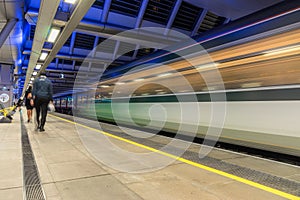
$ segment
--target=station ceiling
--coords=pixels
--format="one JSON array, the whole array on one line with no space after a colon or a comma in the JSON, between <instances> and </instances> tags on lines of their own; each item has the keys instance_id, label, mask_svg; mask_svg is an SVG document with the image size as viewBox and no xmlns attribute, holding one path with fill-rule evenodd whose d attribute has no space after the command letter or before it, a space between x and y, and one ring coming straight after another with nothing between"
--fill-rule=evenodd
<instances>
[{"instance_id":1,"label":"station ceiling","mask_svg":"<svg viewBox=\"0 0 300 200\"><path fill-rule=\"evenodd\" d=\"M76 0L74 4L67 2L71 0L0 0L0 63L12 64L15 70L16 86L21 94L26 88L33 77L32 72L45 71L54 84L54 90L57 95L71 90L78 70L84 60L89 62L86 68L86 74L93 74L102 73L105 68L113 69L152 53L163 46L176 42L180 42L182 38L171 35L166 31L161 33L153 32L144 33L146 37L137 38L127 37L115 37L102 48L94 48L108 38L127 30L146 27L157 27L175 30L191 37L205 32L277 3L282 0L216 0L212 1L206 0L98 0ZM48 42L52 28L59 30L59 37L53 42ZM123 49L128 49L128 53L121 55L117 54ZM41 59L42 52L47 57Z\"/></svg>"}]
</instances>

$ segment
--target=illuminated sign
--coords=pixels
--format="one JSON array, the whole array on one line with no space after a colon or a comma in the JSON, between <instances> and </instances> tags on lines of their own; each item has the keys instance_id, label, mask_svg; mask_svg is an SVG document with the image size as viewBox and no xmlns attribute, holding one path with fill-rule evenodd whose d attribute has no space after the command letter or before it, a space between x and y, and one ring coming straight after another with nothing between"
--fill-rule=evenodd
<instances>
[{"instance_id":1,"label":"illuminated sign","mask_svg":"<svg viewBox=\"0 0 300 200\"><path fill-rule=\"evenodd\" d=\"M0 101L1 103L5 103L9 101L9 95L5 93L4 93L0 95Z\"/></svg>"}]
</instances>

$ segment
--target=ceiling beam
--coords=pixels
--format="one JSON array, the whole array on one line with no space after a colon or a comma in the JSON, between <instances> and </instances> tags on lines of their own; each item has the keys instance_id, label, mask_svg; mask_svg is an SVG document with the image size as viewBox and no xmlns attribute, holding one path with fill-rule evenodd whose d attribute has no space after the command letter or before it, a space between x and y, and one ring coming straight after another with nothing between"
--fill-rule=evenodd
<instances>
[{"instance_id":1,"label":"ceiling beam","mask_svg":"<svg viewBox=\"0 0 300 200\"><path fill-rule=\"evenodd\" d=\"M180 42L181 40L180 38L168 37L160 35L154 35L154 33L146 33L146 31L141 31L140 30L139 35L131 33L133 34L129 35L128 33L125 38L124 34L120 35L116 35L122 31L113 31L113 33L106 33L106 31L102 29L106 27L104 27L99 26L95 25L84 25L80 24L76 29L76 32L87 34L104 38L109 38L113 37L114 40L119 40L119 41L128 43L133 44L139 44L143 46L162 47L162 46L174 44L174 42Z\"/></svg>"},{"instance_id":2,"label":"ceiling beam","mask_svg":"<svg viewBox=\"0 0 300 200\"><path fill-rule=\"evenodd\" d=\"M60 54L56 54L55 58L57 58L69 60L83 61L97 63L110 63L112 62L111 57L89 57L85 55L76 55ZM118 60L120 64L121 63L129 61L130 60L122 58L124 59L119 58ZM33 53L29 50L25 50L22 52L24 55L28 54L26 55ZM50 50L49 52L51 52ZM111 53L110 55L112 55Z\"/></svg>"},{"instance_id":3,"label":"ceiling beam","mask_svg":"<svg viewBox=\"0 0 300 200\"><path fill-rule=\"evenodd\" d=\"M182 2L182 0L177 0L175 5L172 11L171 15L169 19L165 30L164 35L168 35L169 32L172 26L177 14Z\"/></svg>"},{"instance_id":4,"label":"ceiling beam","mask_svg":"<svg viewBox=\"0 0 300 200\"><path fill-rule=\"evenodd\" d=\"M149 0L143 0L141 5L137 19L136 18L135 28L140 28L142 24L143 19L147 6L149 2Z\"/></svg>"},{"instance_id":5,"label":"ceiling beam","mask_svg":"<svg viewBox=\"0 0 300 200\"><path fill-rule=\"evenodd\" d=\"M3 28L0 34L0 50L3 44L4 44L6 40L9 36L14 27L18 20L14 18L13 18L9 20L8 21Z\"/></svg>"},{"instance_id":6,"label":"ceiling beam","mask_svg":"<svg viewBox=\"0 0 300 200\"><path fill-rule=\"evenodd\" d=\"M229 18L227 18L225 19L223 24L226 24L230 22L232 20Z\"/></svg>"},{"instance_id":7,"label":"ceiling beam","mask_svg":"<svg viewBox=\"0 0 300 200\"><path fill-rule=\"evenodd\" d=\"M144 15L149 2L149 0L143 0L142 3L138 16L136 20L135 28L139 28L141 27ZM136 58L138 51L140 47L140 46L138 43L135 48L134 53L132 57L134 59Z\"/></svg>"},{"instance_id":8,"label":"ceiling beam","mask_svg":"<svg viewBox=\"0 0 300 200\"><path fill-rule=\"evenodd\" d=\"M140 50L140 45L136 45L134 53L132 57L133 60L136 59L139 48Z\"/></svg>"},{"instance_id":9,"label":"ceiling beam","mask_svg":"<svg viewBox=\"0 0 300 200\"><path fill-rule=\"evenodd\" d=\"M29 82L35 67L39 58L45 41L51 26L56 13L59 5L60 4L60 0L50 0L52 1L45 0L41 0L41 1L37 23L32 46L32 53L31 53L27 71L26 75L26 79L24 85L22 93L22 96L24 96Z\"/></svg>"},{"instance_id":10,"label":"ceiling beam","mask_svg":"<svg viewBox=\"0 0 300 200\"><path fill-rule=\"evenodd\" d=\"M71 56L73 54L75 42L76 36L76 32L73 32L71 38L70 46L69 53Z\"/></svg>"},{"instance_id":11,"label":"ceiling beam","mask_svg":"<svg viewBox=\"0 0 300 200\"><path fill-rule=\"evenodd\" d=\"M93 58L96 56L96 52L98 51L96 51L99 40L99 38L97 35L96 38L95 38L93 47L91 55Z\"/></svg>"},{"instance_id":12,"label":"ceiling beam","mask_svg":"<svg viewBox=\"0 0 300 200\"><path fill-rule=\"evenodd\" d=\"M120 45L120 41L117 41L115 45L114 51L112 57L113 62L117 57L117 55Z\"/></svg>"},{"instance_id":13,"label":"ceiling beam","mask_svg":"<svg viewBox=\"0 0 300 200\"><path fill-rule=\"evenodd\" d=\"M69 20L66 24L64 28L59 36L56 41L52 49L46 59L40 71L41 72L45 71L47 67L56 56L56 55L70 36L76 27L77 27L81 20L96 0L79 0L79 1L74 10Z\"/></svg>"},{"instance_id":14,"label":"ceiling beam","mask_svg":"<svg viewBox=\"0 0 300 200\"><path fill-rule=\"evenodd\" d=\"M206 15L208 11L207 9L203 9L200 15L199 16L198 20L197 21L191 34L191 37L195 36L197 33Z\"/></svg>"},{"instance_id":15,"label":"ceiling beam","mask_svg":"<svg viewBox=\"0 0 300 200\"><path fill-rule=\"evenodd\" d=\"M101 21L102 23L106 23L108 18L109 11L112 1L113 0L105 0L104 3L104 4L102 12Z\"/></svg>"},{"instance_id":16,"label":"ceiling beam","mask_svg":"<svg viewBox=\"0 0 300 200\"><path fill-rule=\"evenodd\" d=\"M116 34L120 33L127 30L126 28L111 24L107 24L99 22L95 22L89 19L83 19L78 25L74 31L81 33L87 34L104 38L109 38L113 36L114 36L116 40L120 40L121 42L125 42L133 44L139 44L143 46L155 46L159 47L163 45L167 45L174 44L174 42L179 42L183 40L181 39L183 38L174 36L174 35L167 37L161 34L162 35L156 35L152 33L154 32L147 32L144 30L139 32L139 36L140 38L144 38L144 40L137 38L133 36L129 37L128 35L129 39L126 37L115 37ZM37 11L33 10L29 10L26 14L26 16L30 16L27 18L34 18L38 13ZM149 41L144 41L147 40Z\"/></svg>"},{"instance_id":17,"label":"ceiling beam","mask_svg":"<svg viewBox=\"0 0 300 200\"><path fill-rule=\"evenodd\" d=\"M12 65L15 63L12 61L4 60L3 61L1 57L0 60L0 64L5 64Z\"/></svg>"}]
</instances>

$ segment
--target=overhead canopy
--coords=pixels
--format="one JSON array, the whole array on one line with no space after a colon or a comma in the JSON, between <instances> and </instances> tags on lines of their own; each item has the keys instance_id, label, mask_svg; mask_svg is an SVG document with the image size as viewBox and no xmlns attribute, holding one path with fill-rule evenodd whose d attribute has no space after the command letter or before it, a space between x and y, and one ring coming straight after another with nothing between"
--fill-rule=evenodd
<instances>
[{"instance_id":1,"label":"overhead canopy","mask_svg":"<svg viewBox=\"0 0 300 200\"><path fill-rule=\"evenodd\" d=\"M13 1L0 1L0 32L9 21L16 18L16 23L1 48L0 55L0 62L9 62L20 68L17 73L19 92L24 92L31 80L33 71L45 71L54 84L54 92L59 93L71 90L77 72L83 61L87 57L88 64L85 69L87 74L96 74L102 72L107 67L114 69L154 52L162 46L183 40L175 35L170 35L168 30L160 34L153 32L140 33L141 37L116 37L102 49L96 49L97 45L116 34L126 30L143 27L154 27L169 28L190 36L194 36L222 25L256 11L277 3L282 0L267 0L263 1L253 0L217 0L213 1L185 0L162 0L158 1L150 0L95 0L79 0L74 4L67 3L63 0L43 1L39 0L31 1L27 0ZM52 43L46 41L52 27L60 29L58 38ZM125 49L132 50L122 56L117 53ZM40 59L41 53L48 53L44 61ZM26 21L22 25L23 17L24 12ZM41 65L41 69L36 69L37 65Z\"/></svg>"}]
</instances>

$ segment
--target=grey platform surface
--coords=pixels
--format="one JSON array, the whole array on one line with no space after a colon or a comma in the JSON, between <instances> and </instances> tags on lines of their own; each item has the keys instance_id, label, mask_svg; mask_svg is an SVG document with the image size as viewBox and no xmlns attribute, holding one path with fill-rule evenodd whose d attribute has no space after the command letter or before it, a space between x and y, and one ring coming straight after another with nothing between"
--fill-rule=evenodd
<instances>
[{"instance_id":1,"label":"grey platform surface","mask_svg":"<svg viewBox=\"0 0 300 200\"><path fill-rule=\"evenodd\" d=\"M33 123L26 123L29 136L41 178L42 185L48 200L106 199L158 199L202 199L207 200L234 199L286 199L271 193L193 166L176 161L159 170L147 170L143 173L131 173L123 172L110 168L93 157L87 150L78 136L78 128L74 124L63 121L52 116L48 116L48 120L43 133L36 132ZM0 176L0 199L22 199L22 171L20 131L20 125L16 114L13 123L0 126L0 136L1 140L0 147L1 151ZM234 153L218 150L214 150L208 155L213 158L220 159L228 163L282 177L295 181L299 181L300 173L300 168ZM132 152L143 153L149 153L149 150L115 139L110 139L112 143L116 144L120 147ZM124 162L120 159L118 164L134 168L139 165L138 161ZM170 139L161 137L148 138L154 142L161 143L167 143ZM191 145L188 151L199 152L199 145ZM87 128L83 134L90 135L96 131ZM111 156L115 163L117 158Z\"/></svg>"},{"instance_id":2,"label":"grey platform surface","mask_svg":"<svg viewBox=\"0 0 300 200\"><path fill-rule=\"evenodd\" d=\"M1 123L0 126L0 199L11 200L17 200L23 198L23 187L22 164L22 160L21 137L21 131L19 111L14 116L14 118L11 123Z\"/></svg>"}]
</instances>

